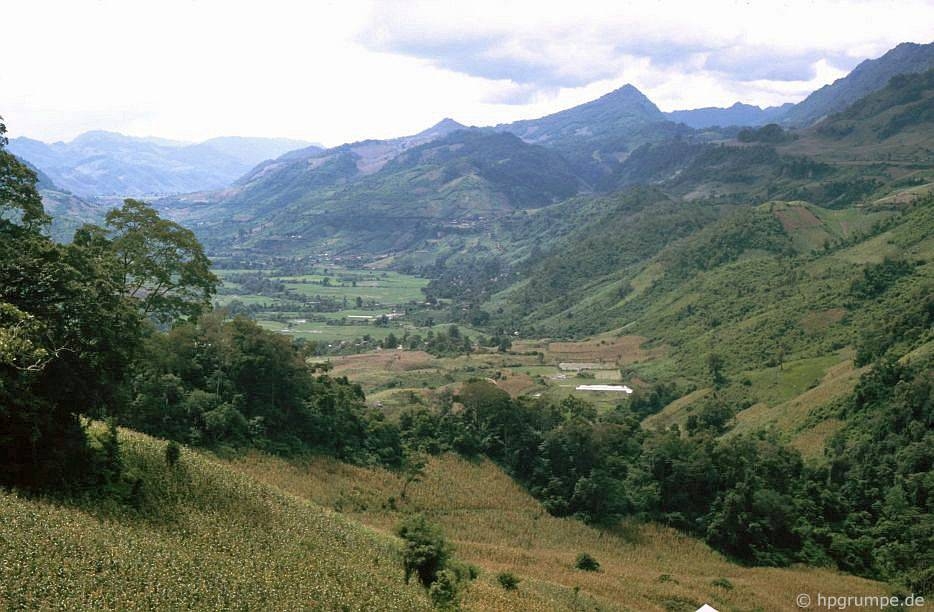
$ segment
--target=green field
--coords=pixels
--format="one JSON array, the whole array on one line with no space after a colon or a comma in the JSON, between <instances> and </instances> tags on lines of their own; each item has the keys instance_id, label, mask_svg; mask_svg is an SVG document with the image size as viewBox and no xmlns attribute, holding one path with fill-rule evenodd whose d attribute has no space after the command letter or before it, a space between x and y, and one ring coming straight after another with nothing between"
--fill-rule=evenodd
<instances>
[{"instance_id":1,"label":"green field","mask_svg":"<svg viewBox=\"0 0 934 612\"><path fill-rule=\"evenodd\" d=\"M424 296L422 289L429 283L426 279L391 271L351 269L334 266L315 266L306 274L285 274L275 269L216 269L215 273L223 282L214 302L223 307L250 308L250 315L265 328L302 338L326 343L347 342L367 336L376 341L381 341L391 333L401 338L406 333L426 333L430 328L415 326L408 321L405 313L424 308ZM237 282L245 275L257 276L279 287L275 290L250 291L246 282ZM389 324L377 324L382 315L390 318Z\"/></svg>"}]
</instances>

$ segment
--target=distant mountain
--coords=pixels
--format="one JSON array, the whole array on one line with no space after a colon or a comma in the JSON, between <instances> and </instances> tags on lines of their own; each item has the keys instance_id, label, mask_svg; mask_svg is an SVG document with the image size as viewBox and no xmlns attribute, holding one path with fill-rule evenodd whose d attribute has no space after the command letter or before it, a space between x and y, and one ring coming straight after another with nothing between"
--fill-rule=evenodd
<instances>
[{"instance_id":1,"label":"distant mountain","mask_svg":"<svg viewBox=\"0 0 934 612\"><path fill-rule=\"evenodd\" d=\"M901 74L924 72L934 68L934 43L923 44L901 43L877 59L864 61L846 76L813 92L804 100L787 111L782 119L783 124L799 127L810 125L831 114L842 111L861 98L886 86L892 77Z\"/></svg>"},{"instance_id":2,"label":"distant mountain","mask_svg":"<svg viewBox=\"0 0 934 612\"><path fill-rule=\"evenodd\" d=\"M689 129L672 122L648 98L632 85L626 85L593 101L540 118L499 125L492 129L513 133L528 142L547 146L559 152L586 177L594 183L610 172L635 148L646 142L654 142L689 133Z\"/></svg>"},{"instance_id":3,"label":"distant mountain","mask_svg":"<svg viewBox=\"0 0 934 612\"><path fill-rule=\"evenodd\" d=\"M35 172L37 179L36 187L42 199L44 210L52 219L48 231L52 238L59 242L68 242L72 239L75 229L86 223L98 223L102 221L108 207L82 199L56 185L50 177L28 161L20 158L21 162Z\"/></svg>"},{"instance_id":4,"label":"distant mountain","mask_svg":"<svg viewBox=\"0 0 934 612\"><path fill-rule=\"evenodd\" d=\"M454 129L459 125L449 121L408 139L357 143L330 150L318 156L269 164L232 189L223 192L160 202L159 206L175 217L196 227L207 243L229 247L233 238L243 245L266 251L351 250L370 253L402 249L445 233L475 231L493 216L508 215L518 210L543 207L572 196L582 187L578 176L560 154L541 146L529 144L512 134L472 129ZM456 131L415 146L404 146L452 129Z\"/></svg>"},{"instance_id":5,"label":"distant mountain","mask_svg":"<svg viewBox=\"0 0 934 612\"><path fill-rule=\"evenodd\" d=\"M343 145L325 150L315 146L290 151L275 159L267 160L254 167L237 181L237 186L246 186L261 178L270 183L289 184L290 190L320 186L322 179L322 169L334 179L370 174L377 171L390 160L406 150L426 143L461 129L466 129L463 125L449 118L445 118L433 126L414 135L385 140L367 140ZM349 165L345 164L339 177L332 175L336 164L339 159L353 159Z\"/></svg>"},{"instance_id":6,"label":"distant mountain","mask_svg":"<svg viewBox=\"0 0 934 612\"><path fill-rule=\"evenodd\" d=\"M226 187L261 161L300 147L307 147L308 143L297 140L253 138L218 138L195 144L189 144L153 138L138 138L107 131L93 131L82 134L69 143L59 142L50 144L23 137L10 140L8 150L44 171L58 187L82 196L140 196L153 194L180 193Z\"/></svg>"},{"instance_id":7,"label":"distant mountain","mask_svg":"<svg viewBox=\"0 0 934 612\"><path fill-rule=\"evenodd\" d=\"M707 107L690 110L678 110L666 113L665 116L670 120L697 129L718 126L722 127L731 126L758 126L777 121L794 105L790 103L764 108L757 106L737 102L727 108Z\"/></svg>"}]
</instances>

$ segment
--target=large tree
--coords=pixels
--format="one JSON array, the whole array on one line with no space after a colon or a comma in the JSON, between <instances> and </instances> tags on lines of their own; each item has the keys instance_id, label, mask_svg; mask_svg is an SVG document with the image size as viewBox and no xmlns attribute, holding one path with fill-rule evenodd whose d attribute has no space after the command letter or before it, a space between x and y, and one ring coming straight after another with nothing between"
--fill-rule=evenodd
<instances>
[{"instance_id":1,"label":"large tree","mask_svg":"<svg viewBox=\"0 0 934 612\"><path fill-rule=\"evenodd\" d=\"M127 199L121 208L112 210L106 215L106 226L118 267L119 278L125 294L138 302L143 313L165 322L181 316L194 317L209 303L218 281L210 270L210 262L194 234L189 230L171 221L161 218L153 208L140 201Z\"/></svg>"},{"instance_id":2,"label":"large tree","mask_svg":"<svg viewBox=\"0 0 934 612\"><path fill-rule=\"evenodd\" d=\"M114 414L123 405L123 383L144 332L146 314L165 320L176 314L195 314L209 297L214 281L200 247L189 233L159 218L149 207L128 204L112 218L111 232L91 226L83 227L70 245L56 244L42 232L48 221L35 185L36 175L5 150L4 127L0 122L0 484L23 486L60 486L88 481L92 459L78 415Z\"/></svg>"}]
</instances>

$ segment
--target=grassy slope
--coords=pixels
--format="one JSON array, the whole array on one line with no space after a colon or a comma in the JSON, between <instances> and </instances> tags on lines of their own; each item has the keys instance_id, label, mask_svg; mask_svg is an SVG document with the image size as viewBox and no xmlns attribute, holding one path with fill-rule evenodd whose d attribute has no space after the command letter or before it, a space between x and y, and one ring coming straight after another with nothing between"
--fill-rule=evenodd
<instances>
[{"instance_id":1,"label":"grassy slope","mask_svg":"<svg viewBox=\"0 0 934 612\"><path fill-rule=\"evenodd\" d=\"M304 465L291 465L277 459L256 455L233 462L235 467L253 477L340 512L378 530L388 531L409 511L423 511L439 524L455 544L457 557L478 566L482 574L465 595L466 610L694 610L706 601L721 610L792 610L794 595L801 592L876 594L888 592L885 585L821 569L799 568L783 569L742 567L729 562L700 542L663 527L627 525L614 532L594 529L574 520L553 517L496 466L487 461L473 463L451 456L431 460L424 480L410 486L406 501L398 500L403 481L385 470L354 467L326 459L315 459ZM572 567L577 553L590 552L602 565L599 573L580 572ZM517 592L505 592L495 580L500 571L510 571L522 579ZM724 577L735 587L729 590L711 583Z\"/></svg>"},{"instance_id":2,"label":"grassy slope","mask_svg":"<svg viewBox=\"0 0 934 612\"><path fill-rule=\"evenodd\" d=\"M134 513L114 504L92 503L61 504L0 491L0 609L255 609L298 610L302 609L413 610L429 608L427 598L418 587L403 585L397 542L310 502L244 476L217 461L185 450L176 471L168 470L162 458L164 442L124 430L121 435L128 475L144 479L142 510Z\"/></svg>"},{"instance_id":3,"label":"grassy slope","mask_svg":"<svg viewBox=\"0 0 934 612\"><path fill-rule=\"evenodd\" d=\"M406 512L422 511L438 522L455 545L457 557L480 567L482 576L469 587L464 603L467 610L692 610L707 601L722 610L784 610L797 592L876 594L889 592L886 585L819 569L744 568L731 563L698 541L659 526L625 526L613 532L596 530L572 519L555 519L490 461L471 463L449 455L431 461L424 480L410 486L407 500L400 500L401 478L386 470L355 467L322 457L300 465L257 454L227 462L185 450L178 467L171 471L162 461L164 442L134 432L120 431L128 476L145 481L139 511L111 502L78 502L67 504L0 492L0 609L230 609L427 610L427 597L419 587L403 584L397 540L389 535ZM574 557L585 550L601 561L601 572L589 573L573 570ZM499 571L513 571L522 581L517 592L505 592L495 580ZM711 584L725 577L732 589Z\"/></svg>"}]
</instances>

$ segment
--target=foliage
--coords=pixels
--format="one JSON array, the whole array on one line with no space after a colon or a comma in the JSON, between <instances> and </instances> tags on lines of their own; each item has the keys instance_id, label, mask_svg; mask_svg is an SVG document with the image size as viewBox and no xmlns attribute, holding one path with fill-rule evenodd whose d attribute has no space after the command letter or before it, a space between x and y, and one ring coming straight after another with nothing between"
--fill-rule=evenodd
<instances>
[{"instance_id":1,"label":"foliage","mask_svg":"<svg viewBox=\"0 0 934 612\"><path fill-rule=\"evenodd\" d=\"M497 575L497 581L503 589L509 591L516 590L521 580L511 572L502 572Z\"/></svg>"},{"instance_id":2,"label":"foliage","mask_svg":"<svg viewBox=\"0 0 934 612\"><path fill-rule=\"evenodd\" d=\"M575 568L580 570L593 572L598 571L600 567L600 563L592 556L588 553L584 552L579 554L578 554L575 560Z\"/></svg>"},{"instance_id":3,"label":"foliage","mask_svg":"<svg viewBox=\"0 0 934 612\"><path fill-rule=\"evenodd\" d=\"M166 446L164 454L166 463L170 468L174 468L179 463L181 452L179 444L173 440L170 440Z\"/></svg>"},{"instance_id":4,"label":"foliage","mask_svg":"<svg viewBox=\"0 0 934 612\"><path fill-rule=\"evenodd\" d=\"M127 199L121 209L112 210L106 214L106 225L110 241L109 248L113 251L119 266L116 271L122 281L124 293L139 302L142 312L162 322L166 322L182 316L195 317L210 300L215 291L218 280L210 270L210 263L192 232L171 221L161 219L156 211L143 202Z\"/></svg>"},{"instance_id":5,"label":"foliage","mask_svg":"<svg viewBox=\"0 0 934 612\"><path fill-rule=\"evenodd\" d=\"M301 350L285 336L272 333L243 317L226 322L220 314L210 314L196 321L179 324L166 334L152 335L143 346L144 352L131 382L129 394L133 399L124 416L124 423L142 431L193 444L240 447L253 446L277 453L326 452L348 460L398 465L402 456L397 432L383 421L381 414L364 406L362 389L343 378L332 378L309 367Z\"/></svg>"},{"instance_id":6,"label":"foliage","mask_svg":"<svg viewBox=\"0 0 934 612\"><path fill-rule=\"evenodd\" d=\"M119 389L143 328L137 311L124 300L111 275L113 260L81 245L59 246L39 232L44 218L34 186L35 177L0 147L0 208L20 210L21 214L0 219L0 444L4 449L0 483L28 487L48 486L79 487L101 478L78 417L79 409L90 413L113 413L119 406Z\"/></svg>"},{"instance_id":7,"label":"foliage","mask_svg":"<svg viewBox=\"0 0 934 612\"><path fill-rule=\"evenodd\" d=\"M778 125L773 123L757 128L745 128L739 131L736 139L743 143L758 142L769 144L779 144L794 138Z\"/></svg>"},{"instance_id":8,"label":"foliage","mask_svg":"<svg viewBox=\"0 0 934 612\"><path fill-rule=\"evenodd\" d=\"M403 539L405 546L403 554L403 561L406 583L414 575L426 590L439 579L439 574L445 570L451 558L452 548L436 525L430 524L423 514L414 514L407 517L396 529L396 534Z\"/></svg>"},{"instance_id":9,"label":"foliage","mask_svg":"<svg viewBox=\"0 0 934 612\"><path fill-rule=\"evenodd\" d=\"M36 174L5 149L8 141L5 135L7 130L2 117L0 117L0 221L10 216L15 218L27 228L35 229L48 222L48 218L44 211L41 198L35 187L37 179Z\"/></svg>"},{"instance_id":10,"label":"foliage","mask_svg":"<svg viewBox=\"0 0 934 612\"><path fill-rule=\"evenodd\" d=\"M799 453L768 434L721 436L730 428L734 407L728 395L714 395L685 434L677 428L645 432L628 406L600 415L582 400L569 399L557 405L542 401L515 400L486 381L467 382L456 399L464 408L458 412L408 412L399 420L404 440L434 453L453 448L467 454L482 452L500 463L524 484L553 515L578 517L594 523L612 522L627 515L653 519L705 538L711 545L737 560L758 565L786 565L793 562L831 563L860 574L905 581L919 589L925 588L927 555L917 544L928 540L925 500L930 498L925 475L932 461L930 359L911 368L890 363L880 364L863 377L844 409L848 424L830 446L828 469L806 467ZM885 544L876 548L861 547L868 540ZM879 495L886 496L888 506L879 507ZM896 482L880 491L879 483Z\"/></svg>"},{"instance_id":11,"label":"foliage","mask_svg":"<svg viewBox=\"0 0 934 612\"><path fill-rule=\"evenodd\" d=\"M881 263L868 265L864 268L862 277L852 282L851 293L859 299L872 299L877 297L902 277L909 275L914 271L914 266L909 261L889 258L885 258Z\"/></svg>"}]
</instances>

